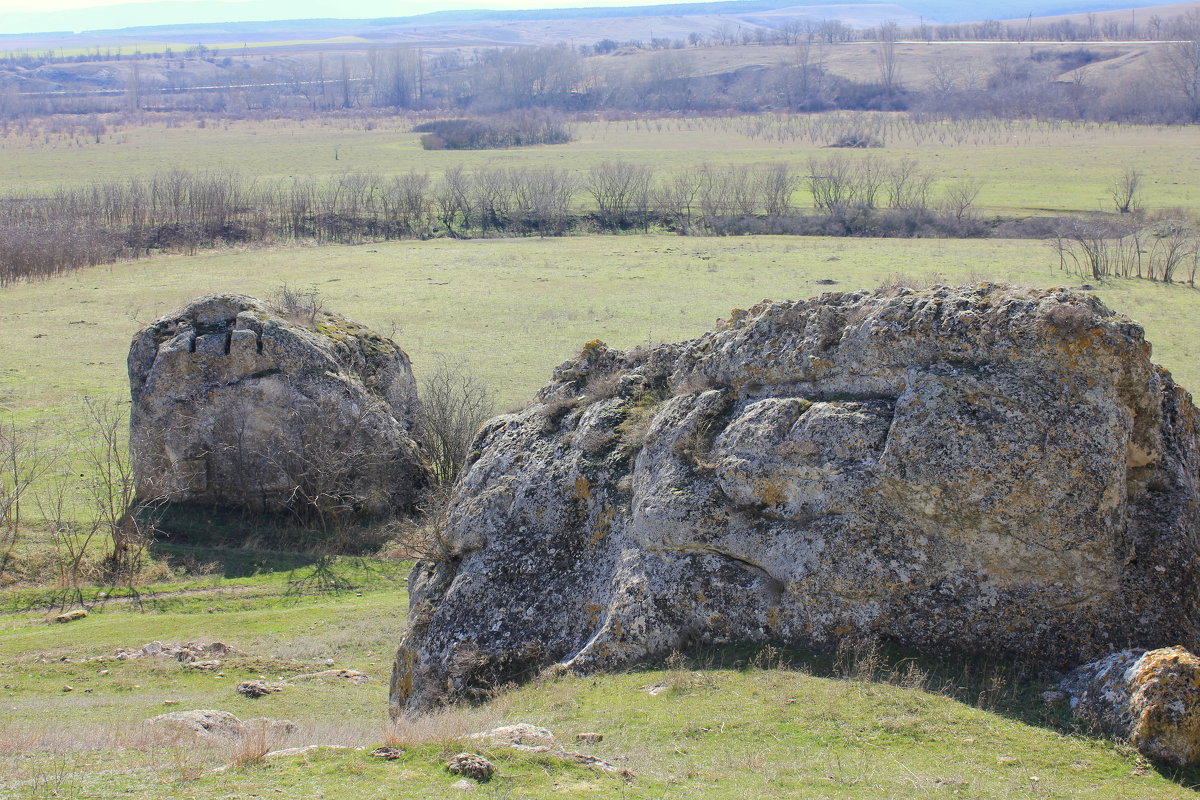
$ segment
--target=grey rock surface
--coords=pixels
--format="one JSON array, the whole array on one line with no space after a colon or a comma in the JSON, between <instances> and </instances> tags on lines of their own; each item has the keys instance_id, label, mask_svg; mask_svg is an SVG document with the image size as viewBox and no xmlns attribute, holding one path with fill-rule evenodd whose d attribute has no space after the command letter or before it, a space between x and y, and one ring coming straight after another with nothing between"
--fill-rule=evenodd
<instances>
[{"instance_id":1,"label":"grey rock surface","mask_svg":"<svg viewBox=\"0 0 1200 800\"><path fill-rule=\"evenodd\" d=\"M338 315L315 310L306 317L285 317L261 301L240 294L200 297L140 330L132 341L128 362L132 398L131 445L139 495L176 502L311 514L354 512L375 515L410 506L428 477L410 432L417 394L408 357L394 342Z\"/></svg>"},{"instance_id":2,"label":"grey rock surface","mask_svg":"<svg viewBox=\"0 0 1200 800\"><path fill-rule=\"evenodd\" d=\"M450 504L441 557L418 564L411 578L410 631L398 649L390 694L394 713L418 712L455 699L477 697L548 668L582 672L623 667L691 644L765 641L829 648L845 637L874 636L932 652L987 653L1067 668L1121 648L1197 642L1197 549L1200 482L1197 408L1167 372L1153 365L1142 328L1081 292L985 286L832 293L801 302L762 303L693 341L621 353L591 341L521 412L495 418L483 428Z\"/></svg>"}]
</instances>

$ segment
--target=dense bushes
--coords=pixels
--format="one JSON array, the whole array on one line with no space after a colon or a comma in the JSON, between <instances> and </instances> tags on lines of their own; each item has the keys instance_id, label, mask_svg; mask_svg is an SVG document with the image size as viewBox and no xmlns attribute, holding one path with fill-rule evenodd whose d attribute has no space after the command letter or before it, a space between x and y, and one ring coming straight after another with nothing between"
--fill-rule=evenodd
<instances>
[{"instance_id":1,"label":"dense bushes","mask_svg":"<svg viewBox=\"0 0 1200 800\"><path fill-rule=\"evenodd\" d=\"M420 140L425 150L457 149L493 149L544 144L559 144L571 141L573 137L569 127L559 119L548 114L527 112L482 119L450 119L421 123L413 128L414 132L424 133Z\"/></svg>"}]
</instances>

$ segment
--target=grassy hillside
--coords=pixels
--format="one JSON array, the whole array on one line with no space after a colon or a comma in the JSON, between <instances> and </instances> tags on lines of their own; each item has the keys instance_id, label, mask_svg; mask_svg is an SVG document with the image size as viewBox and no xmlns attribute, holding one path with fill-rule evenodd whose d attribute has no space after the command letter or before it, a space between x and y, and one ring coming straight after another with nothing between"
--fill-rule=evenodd
<instances>
[{"instance_id":1,"label":"grassy hillside","mask_svg":"<svg viewBox=\"0 0 1200 800\"><path fill-rule=\"evenodd\" d=\"M1126 748L1070 731L1063 710L1040 701L1047 679L1018 675L984 662L917 659L867 648L836 655L770 649L705 651L622 674L533 683L482 706L389 727L384 710L391 653L404 627L403 563L357 559L325 564L355 588L338 591L295 591L313 567L267 560L251 582L257 589L249 599L238 588L248 580L210 576L203 586L162 585L145 590L142 610L112 600L84 620L60 626L35 613L0 615L0 698L5 710L0 736L0 798L83 797L192 798L286 796L346 800L457 796L444 764L451 754L480 750L498 765L498 776L478 790L487 797L732 798L758 797L921 798L1184 798L1198 775L1158 772ZM291 720L298 728L291 735L233 745L147 735L138 723L163 712L196 708L225 710L240 716ZM587 751L636 775L629 779L551 756L508 751L463 739L467 734L516 721L548 726L567 748ZM213 671L195 670L171 659L86 660L151 642L221 641L241 650ZM250 700L233 691L239 681L258 678L290 684L277 693ZM373 679L359 686L337 678L299 679L331 665L362 671ZM260 759L265 747L333 745L300 755ZM396 762L373 758L368 751L388 741L406 749ZM576 745L574 734L587 731L605 734L598 745ZM219 561L238 554L195 551Z\"/></svg>"}]
</instances>

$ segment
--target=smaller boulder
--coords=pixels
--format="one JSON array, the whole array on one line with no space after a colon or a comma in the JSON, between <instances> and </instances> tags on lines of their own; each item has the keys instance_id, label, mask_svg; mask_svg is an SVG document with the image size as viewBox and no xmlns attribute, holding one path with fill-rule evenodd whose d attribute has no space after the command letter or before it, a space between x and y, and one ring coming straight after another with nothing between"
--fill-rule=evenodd
<instances>
[{"instance_id":1,"label":"smaller boulder","mask_svg":"<svg viewBox=\"0 0 1200 800\"><path fill-rule=\"evenodd\" d=\"M545 728L524 723L517 723L509 725L501 726L484 732L473 734L468 738L477 739L485 739L494 744L505 745L553 746L557 743L552 732Z\"/></svg>"},{"instance_id":2,"label":"smaller boulder","mask_svg":"<svg viewBox=\"0 0 1200 800\"><path fill-rule=\"evenodd\" d=\"M171 712L154 717L143 722L143 727L151 730L194 735L202 739L222 738L232 739L243 735L243 723L233 713L217 710L189 710Z\"/></svg>"},{"instance_id":3,"label":"smaller boulder","mask_svg":"<svg viewBox=\"0 0 1200 800\"><path fill-rule=\"evenodd\" d=\"M1148 651L1125 650L1077 668L1062 681L1061 688L1069 694L1074 717L1078 722L1097 726L1110 736L1127 741L1147 758L1176 766L1185 766L1200 761L1200 658L1179 646Z\"/></svg>"},{"instance_id":4,"label":"smaller boulder","mask_svg":"<svg viewBox=\"0 0 1200 800\"><path fill-rule=\"evenodd\" d=\"M372 750L370 754L375 757L385 759L390 761L399 759L404 755L405 750L398 747L385 745Z\"/></svg>"},{"instance_id":5,"label":"smaller boulder","mask_svg":"<svg viewBox=\"0 0 1200 800\"><path fill-rule=\"evenodd\" d=\"M447 764L446 768L450 773L463 776L481 783L488 782L495 773L495 766L484 757L477 754L464 752L453 757Z\"/></svg>"},{"instance_id":6,"label":"smaller boulder","mask_svg":"<svg viewBox=\"0 0 1200 800\"><path fill-rule=\"evenodd\" d=\"M269 684L262 681L243 681L237 686L236 690L238 693L247 697L254 698L281 691L283 687L278 685Z\"/></svg>"}]
</instances>

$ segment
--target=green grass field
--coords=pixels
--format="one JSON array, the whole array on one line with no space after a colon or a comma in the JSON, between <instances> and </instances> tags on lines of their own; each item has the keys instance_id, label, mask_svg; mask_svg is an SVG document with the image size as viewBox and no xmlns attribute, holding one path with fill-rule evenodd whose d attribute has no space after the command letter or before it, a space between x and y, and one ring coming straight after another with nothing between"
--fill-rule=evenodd
<instances>
[{"instance_id":1,"label":"green grass field","mask_svg":"<svg viewBox=\"0 0 1200 800\"><path fill-rule=\"evenodd\" d=\"M1183 798L1196 775L1159 773L1126 748L1068 731L1063 709L1046 706L1036 697L1047 683L983 663L909 659L897 653L837 657L799 651L715 650L625 673L600 677L566 677L530 684L489 703L390 728L386 718L386 684L392 650L404 627L403 563L346 558L331 566L356 588L296 595L290 589L306 568L268 564L253 580L259 591L249 600L216 577L184 606L171 606L170 586L144 590L144 610L111 601L83 620L62 626L30 612L0 616L0 798L92 797L187 798L289 796L346 800L456 796L455 778L442 768L449 756L464 750L483 751L500 770L479 792L488 797L732 798L761 797ZM343 747L259 761L233 746L149 737L139 730L140 721L168 711L196 708L225 710L240 716L292 720L299 729L271 746L329 745ZM637 775L631 780L551 756L510 752L461 737L516 720L546 726L569 748L589 752ZM197 671L173 660L86 661L151 642L223 641L243 651L212 671ZM361 686L334 679L294 680L297 675L327 668L329 663L366 673L373 680ZM240 680L292 681L283 691L254 700L233 691ZM398 761L381 761L366 752L389 740L407 749ZM598 745L575 745L574 734L587 731L605 734Z\"/></svg>"},{"instance_id":2,"label":"green grass field","mask_svg":"<svg viewBox=\"0 0 1200 800\"><path fill-rule=\"evenodd\" d=\"M713 651L623 674L534 682L484 705L389 728L385 689L392 652L405 627L405 563L374 558L320 560L307 556L177 548L155 550L161 564L210 563L209 568L162 574L135 599L117 591L84 620L61 626L45 618L65 597L51 586L0 590L0 798L85 797L189 798L314 797L343 800L458 796L445 760L464 749L482 750L500 769L477 793L487 797L731 798L770 797L1174 798L1191 796L1200 774L1158 771L1129 749L1070 729L1063 710L1040 702L1047 678L1013 676L995 665L905 658L904 653L842 659L820 654ZM527 401L556 365L593 337L621 347L693 337L738 306L897 281L957 283L996 280L1035 285L1079 285L1044 243L1014 240L900 240L767 237L711 238L641 235L389 243L355 246L211 251L83 270L53 280L12 286L0 293L0 414L12 412L21 423L40 423L60 442L72 441L83 396L119 397L127 393L124 365L129 339L138 327L200 293L234 291L264 295L282 283L319 289L330 308L393 334L411 354L419 378L444 358L467 364L495 389L502 408ZM1128 280L1096 286L1098 296L1145 325L1156 355L1186 387L1199 384L1200 293L1187 287ZM259 749L147 738L139 721L167 711L195 708L294 721L299 728L274 746L331 745L340 747L260 761ZM632 781L560 758L483 746L461 737L506 721L546 725L564 742L636 773ZM226 661L219 676L163 660L85 661L152 641L223 640L246 653ZM302 681L255 701L233 691L241 679L282 680L331 663L374 678L361 687L335 680ZM368 754L387 740L405 747L404 757L388 763ZM575 732L606 734L594 748L574 745Z\"/></svg>"},{"instance_id":3,"label":"green grass field","mask_svg":"<svg viewBox=\"0 0 1200 800\"><path fill-rule=\"evenodd\" d=\"M1044 243L1021 240L901 240L775 237L702 238L636 235L455 241L400 242L354 246L214 251L192 256L171 256L84 270L54 280L16 285L0 293L0 406L26 421L43 419L58 427L77 414L81 396L120 397L127 391L125 361L129 340L139 327L202 293L236 291L263 296L286 282L300 288L316 287L331 308L394 336L411 355L419 378L444 357L467 365L493 387L502 408L527 401L549 377L552 369L594 337L620 348L695 337L732 310L766 299L801 299L826 291L871 288L899 274L919 281L958 284L989 280L1031 285L1079 285L1080 280L1057 269L1057 257ZM1200 292L1183 286L1120 279L1094 289L1101 298L1145 326L1157 360L1172 370L1183 386L1199 386Z\"/></svg>"},{"instance_id":4,"label":"green grass field","mask_svg":"<svg viewBox=\"0 0 1200 800\"><path fill-rule=\"evenodd\" d=\"M581 172L603 161L622 160L650 165L662 174L709 165L789 163L806 175L809 157L845 153L849 158L915 159L944 181L969 176L985 182L977 203L984 213L1010 215L1112 209L1107 189L1127 165L1139 168L1147 179L1142 195L1147 209L1200 210L1200 139L1192 128L1026 122L916 122L902 114L840 113L797 117L658 119L577 123L577 140L569 144L496 151L423 151L409 120L322 119L305 122L282 120L267 122L208 121L201 129L194 120L171 127L162 121L136 126L116 124L96 139L82 121L55 132L29 131L0 137L0 187L17 196L50 192L56 187L94 180L122 180L182 168L195 171L228 170L267 180L361 172L389 175L414 169L439 174L449 167L555 167ZM887 146L869 151L832 151L825 147L841 133L862 126L879 131ZM806 189L795 192L797 205L811 203Z\"/></svg>"}]
</instances>

